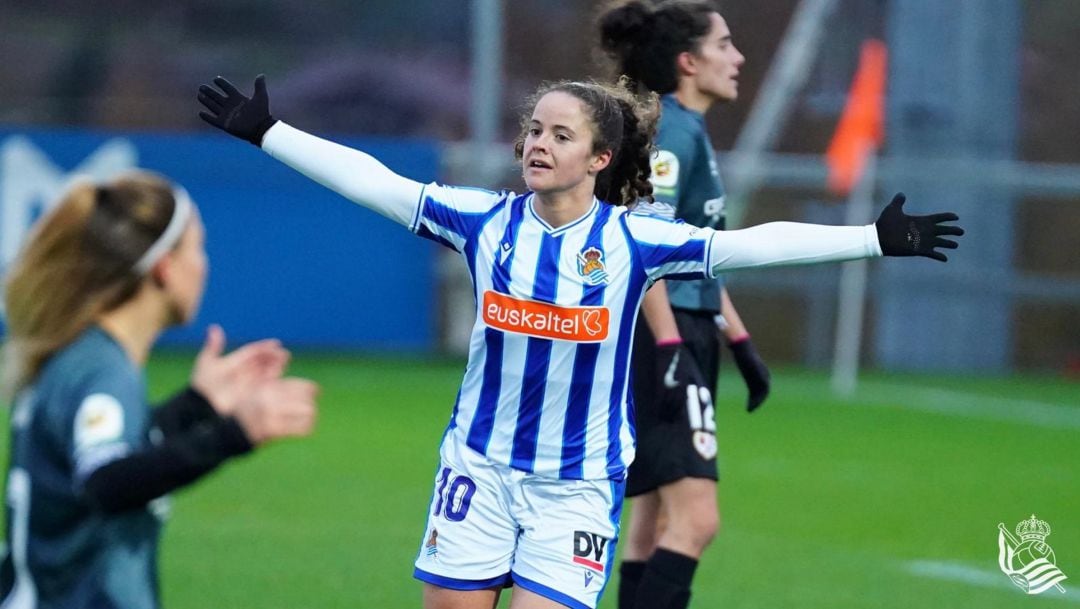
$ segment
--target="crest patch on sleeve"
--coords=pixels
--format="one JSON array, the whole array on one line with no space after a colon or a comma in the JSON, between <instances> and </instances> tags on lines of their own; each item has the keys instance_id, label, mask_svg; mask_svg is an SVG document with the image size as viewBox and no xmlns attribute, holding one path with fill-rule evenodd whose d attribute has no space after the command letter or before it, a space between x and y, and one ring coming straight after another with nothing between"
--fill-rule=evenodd
<instances>
[{"instance_id":1,"label":"crest patch on sleeve","mask_svg":"<svg viewBox=\"0 0 1080 609\"><path fill-rule=\"evenodd\" d=\"M80 405L75 417L74 428L75 449L80 452L92 447L116 441L122 437L124 426L124 416L123 409L119 401L113 396L102 393L98 393L87 396Z\"/></svg>"},{"instance_id":2,"label":"crest patch on sleeve","mask_svg":"<svg viewBox=\"0 0 1080 609\"><path fill-rule=\"evenodd\" d=\"M671 189L675 188L678 182L679 172L679 158L673 153L666 150L658 150L651 160L651 168L652 172L651 181L654 187L660 188Z\"/></svg>"}]
</instances>

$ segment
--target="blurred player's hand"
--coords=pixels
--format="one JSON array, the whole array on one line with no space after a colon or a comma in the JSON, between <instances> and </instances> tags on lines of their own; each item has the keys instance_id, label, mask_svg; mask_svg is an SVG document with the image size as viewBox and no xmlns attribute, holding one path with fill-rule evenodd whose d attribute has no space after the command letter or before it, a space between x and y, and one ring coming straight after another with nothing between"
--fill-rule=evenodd
<instances>
[{"instance_id":1,"label":"blurred player's hand","mask_svg":"<svg viewBox=\"0 0 1080 609\"><path fill-rule=\"evenodd\" d=\"M218 414L225 416L233 413L242 401L250 395L262 382L282 377L291 355L277 339L266 339L246 344L227 354L223 354L226 340L224 331L218 325L210 325L206 339L196 359L191 378L191 386L208 400Z\"/></svg>"},{"instance_id":2,"label":"blurred player's hand","mask_svg":"<svg viewBox=\"0 0 1080 609\"><path fill-rule=\"evenodd\" d=\"M910 216L904 213L902 208L907 197L902 193L897 193L891 202L882 212L875 224L881 248L884 256L923 256L944 262L948 260L945 255L934 248L955 249L959 246L955 240L941 238L942 235L959 236L965 234L962 228L955 226L946 226L941 223L959 220L955 213L941 213L924 216Z\"/></svg>"},{"instance_id":3,"label":"blurred player's hand","mask_svg":"<svg viewBox=\"0 0 1080 609\"><path fill-rule=\"evenodd\" d=\"M748 390L747 411L754 412L765 400L769 394L770 390L771 375L767 367L757 352L748 336L728 345L732 352L736 364Z\"/></svg>"},{"instance_id":4,"label":"blurred player's hand","mask_svg":"<svg viewBox=\"0 0 1080 609\"><path fill-rule=\"evenodd\" d=\"M231 83L223 77L216 77L213 82L219 89L204 84L200 86L197 99L208 110L199 112L200 118L232 135L248 141L257 146L261 146L262 139L268 129L277 121L270 113L268 96L265 83L265 75L260 74L254 81L254 92L251 98L246 97Z\"/></svg>"},{"instance_id":5,"label":"blurred player's hand","mask_svg":"<svg viewBox=\"0 0 1080 609\"><path fill-rule=\"evenodd\" d=\"M675 420L687 406L688 387L706 387L699 369L689 350L682 342L657 346L657 358L656 379L662 406L661 410L666 420Z\"/></svg>"},{"instance_id":6,"label":"blurred player's hand","mask_svg":"<svg viewBox=\"0 0 1080 609\"><path fill-rule=\"evenodd\" d=\"M291 377L267 380L259 384L249 396L238 407L233 415L239 423L250 442L256 446L276 439L309 435L314 427L317 412L315 400L319 391L318 385L310 380Z\"/></svg>"}]
</instances>

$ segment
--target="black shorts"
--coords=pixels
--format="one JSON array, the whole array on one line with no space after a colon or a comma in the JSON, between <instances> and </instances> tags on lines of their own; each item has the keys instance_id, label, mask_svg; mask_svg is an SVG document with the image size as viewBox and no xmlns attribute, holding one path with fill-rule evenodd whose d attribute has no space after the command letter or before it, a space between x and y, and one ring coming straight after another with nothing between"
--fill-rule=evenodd
<instances>
[{"instance_id":1,"label":"black shorts","mask_svg":"<svg viewBox=\"0 0 1080 609\"><path fill-rule=\"evenodd\" d=\"M626 496L637 496L684 478L702 478L717 480L715 417L712 402L702 403L700 416L691 417L688 408L679 409L674 419L663 413L657 385L655 340L643 316L639 313L632 360L637 446L636 456L628 471ZM673 309L679 330L685 345L695 360L711 393L715 397L720 361L719 331L712 312Z\"/></svg>"}]
</instances>

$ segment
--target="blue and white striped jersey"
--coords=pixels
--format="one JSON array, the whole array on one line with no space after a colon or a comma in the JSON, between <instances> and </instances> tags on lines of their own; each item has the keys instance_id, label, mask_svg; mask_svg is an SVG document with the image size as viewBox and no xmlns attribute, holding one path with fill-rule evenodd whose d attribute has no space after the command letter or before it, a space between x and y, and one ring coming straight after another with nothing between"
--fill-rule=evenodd
<instances>
[{"instance_id":1,"label":"blue and white striped jersey","mask_svg":"<svg viewBox=\"0 0 1080 609\"><path fill-rule=\"evenodd\" d=\"M637 311L646 286L663 275L705 277L708 269L708 243L714 232L595 201L587 214L570 224L553 229L533 211L533 196L431 185L425 186L411 228L416 233L453 248L463 255L473 279L478 315L472 332L468 365L451 422L448 437L513 468L542 475L570 479L621 478L634 455L634 434L628 385L632 339Z\"/></svg>"}]
</instances>

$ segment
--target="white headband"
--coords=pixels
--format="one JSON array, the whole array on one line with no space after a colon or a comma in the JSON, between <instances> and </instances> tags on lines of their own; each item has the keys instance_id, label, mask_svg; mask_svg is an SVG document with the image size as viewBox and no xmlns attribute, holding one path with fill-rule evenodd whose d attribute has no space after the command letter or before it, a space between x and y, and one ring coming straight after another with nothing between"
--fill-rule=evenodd
<instances>
[{"instance_id":1,"label":"white headband","mask_svg":"<svg viewBox=\"0 0 1080 609\"><path fill-rule=\"evenodd\" d=\"M175 204L172 216L165 230L136 263L133 268L138 275L145 275L161 257L175 245L182 235L191 215L192 203L188 193L182 187L178 186L173 191Z\"/></svg>"}]
</instances>

